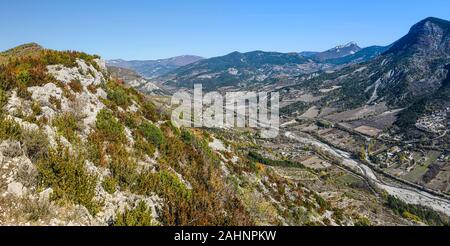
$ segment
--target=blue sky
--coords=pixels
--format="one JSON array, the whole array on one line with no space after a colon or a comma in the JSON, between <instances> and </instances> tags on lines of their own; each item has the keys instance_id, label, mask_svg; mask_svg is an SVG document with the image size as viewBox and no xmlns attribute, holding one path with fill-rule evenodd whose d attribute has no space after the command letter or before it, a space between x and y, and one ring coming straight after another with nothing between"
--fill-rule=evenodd
<instances>
[{"instance_id":1,"label":"blue sky","mask_svg":"<svg viewBox=\"0 0 450 246\"><path fill-rule=\"evenodd\" d=\"M362 46L390 44L406 33L413 24L428 16L450 19L450 1L446 0L317 0L308 1L292 0L166 0L19 0L10 1L0 0L0 50L4 50L23 43L36 42L48 48L79 50L100 55L107 59L117 58L130 59L154 59L186 54L191 54L209 57L222 55L235 51L243 52L257 50L288 52L308 50L324 50L353 40Z\"/></svg>"}]
</instances>

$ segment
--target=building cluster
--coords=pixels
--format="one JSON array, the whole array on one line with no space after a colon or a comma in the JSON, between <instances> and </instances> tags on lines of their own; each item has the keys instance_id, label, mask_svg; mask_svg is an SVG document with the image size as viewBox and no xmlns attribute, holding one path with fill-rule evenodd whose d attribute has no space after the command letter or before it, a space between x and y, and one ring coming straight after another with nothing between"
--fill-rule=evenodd
<instances>
[{"instance_id":1,"label":"building cluster","mask_svg":"<svg viewBox=\"0 0 450 246\"><path fill-rule=\"evenodd\" d=\"M450 126L450 122L447 119L447 110L443 110L441 111L435 112L429 115L419 118L416 123L415 126L419 129L427 132L440 134L448 130Z\"/></svg>"}]
</instances>

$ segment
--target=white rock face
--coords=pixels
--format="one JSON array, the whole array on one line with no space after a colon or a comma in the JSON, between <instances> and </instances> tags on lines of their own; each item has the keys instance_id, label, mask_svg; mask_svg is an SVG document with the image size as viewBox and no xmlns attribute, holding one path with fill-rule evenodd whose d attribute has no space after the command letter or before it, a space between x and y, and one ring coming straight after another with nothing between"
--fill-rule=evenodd
<instances>
[{"instance_id":1,"label":"white rock face","mask_svg":"<svg viewBox=\"0 0 450 246\"><path fill-rule=\"evenodd\" d=\"M80 81L83 86L87 86L92 84L95 85L99 85L104 82L105 82L105 78L101 71L97 71L92 65L88 64L84 60L78 59L77 60L78 67L68 68L61 65L55 65L47 66L48 73L54 76L58 80L67 84L74 80ZM105 70L105 67L103 68L104 64L99 64L100 68Z\"/></svg>"},{"instance_id":2,"label":"white rock face","mask_svg":"<svg viewBox=\"0 0 450 246\"><path fill-rule=\"evenodd\" d=\"M106 73L107 73L107 70L106 61L102 59L94 59L94 63L95 61L99 67L101 71L99 72Z\"/></svg>"},{"instance_id":3,"label":"white rock face","mask_svg":"<svg viewBox=\"0 0 450 246\"><path fill-rule=\"evenodd\" d=\"M79 108L78 109L85 118L84 119L84 125L88 127L92 127L95 123L98 112L104 108L105 106L99 99L99 98L98 94L102 92L104 90L98 89L97 94L93 94L86 90L84 91L80 94L78 94L78 98L76 99L79 104Z\"/></svg>"},{"instance_id":4,"label":"white rock face","mask_svg":"<svg viewBox=\"0 0 450 246\"><path fill-rule=\"evenodd\" d=\"M56 86L56 85L52 83L48 83L47 85L41 86L29 87L28 90L32 95L32 99L39 102L43 105L46 106L50 106L49 99L52 96L58 99L62 99L62 95L63 93L62 89Z\"/></svg>"},{"instance_id":5,"label":"white rock face","mask_svg":"<svg viewBox=\"0 0 450 246\"><path fill-rule=\"evenodd\" d=\"M49 119L53 118L56 112L54 108L55 106L50 102L50 98L58 99L61 103L61 109L67 111L70 107L65 97L63 97L63 92L61 88L52 83L48 83L47 85L41 86L29 87L28 90L31 94L32 99L37 102L41 105L42 113L45 117Z\"/></svg>"},{"instance_id":6,"label":"white rock face","mask_svg":"<svg viewBox=\"0 0 450 246\"><path fill-rule=\"evenodd\" d=\"M10 114L15 114L19 112L23 107L23 100L17 96L17 92L15 91L14 90L8 100L8 102L5 106L4 108L6 112L7 112Z\"/></svg>"},{"instance_id":7,"label":"white rock face","mask_svg":"<svg viewBox=\"0 0 450 246\"><path fill-rule=\"evenodd\" d=\"M39 202L49 202L50 200L50 196L52 195L53 191L53 189L51 188L47 188L47 189L39 193Z\"/></svg>"},{"instance_id":8,"label":"white rock face","mask_svg":"<svg viewBox=\"0 0 450 246\"><path fill-rule=\"evenodd\" d=\"M160 90L160 88L156 85L154 83L147 81L146 82L146 83L141 86L141 88L143 91L150 92L157 90Z\"/></svg>"},{"instance_id":9,"label":"white rock face","mask_svg":"<svg viewBox=\"0 0 450 246\"><path fill-rule=\"evenodd\" d=\"M59 65L48 66L48 73L53 76L62 83L67 84L74 80L80 81L83 87L81 92L77 93L74 92L75 98L70 102L63 94L63 90L54 84L53 83L49 83L43 86L30 87L28 90L32 95L32 99L39 102L41 106L43 114L47 119L52 119L57 112L54 110L54 106L50 103L49 99L53 97L61 101L61 112L71 112L83 118L84 130L86 134L95 123L98 112L105 107L99 98L107 98L107 93L99 87L94 95L86 86L92 85L97 86L105 82L105 78L102 72L97 70L91 65L86 64L83 60L78 59L77 62L78 66L73 68L69 68ZM105 63L98 59L97 62L99 65L100 69L106 71Z\"/></svg>"},{"instance_id":10,"label":"white rock face","mask_svg":"<svg viewBox=\"0 0 450 246\"><path fill-rule=\"evenodd\" d=\"M209 147L216 151L231 151L225 147L223 143L223 142L218 139L214 138L212 143L211 141L209 144Z\"/></svg>"},{"instance_id":11,"label":"white rock face","mask_svg":"<svg viewBox=\"0 0 450 246\"><path fill-rule=\"evenodd\" d=\"M142 196L133 194L126 192L117 191L112 194L107 193L99 183L96 190L96 197L104 202L103 210L96 215L95 219L97 224L103 225L107 225L116 219L117 212L123 212L127 208L132 208L140 202L144 202L151 211L153 218L157 220L158 216L157 210L161 209L162 199L155 195L147 197Z\"/></svg>"},{"instance_id":12,"label":"white rock face","mask_svg":"<svg viewBox=\"0 0 450 246\"><path fill-rule=\"evenodd\" d=\"M25 191L24 185L18 182L13 182L9 184L8 185L7 192L12 195L16 196L17 197L22 197L26 190Z\"/></svg>"}]
</instances>

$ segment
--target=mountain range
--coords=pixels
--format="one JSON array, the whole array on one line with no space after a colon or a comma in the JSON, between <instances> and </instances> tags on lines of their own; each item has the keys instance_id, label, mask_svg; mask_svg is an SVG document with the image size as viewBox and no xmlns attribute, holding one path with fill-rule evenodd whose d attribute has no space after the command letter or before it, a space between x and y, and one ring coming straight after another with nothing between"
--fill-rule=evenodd
<instances>
[{"instance_id":1,"label":"mountain range","mask_svg":"<svg viewBox=\"0 0 450 246\"><path fill-rule=\"evenodd\" d=\"M184 55L166 59L150 60L136 60L128 61L120 59L114 60L108 60L106 65L110 66L126 68L135 70L138 73L145 78L150 79L163 75L175 69L198 61L203 59L202 57L189 55Z\"/></svg>"},{"instance_id":2,"label":"mountain range","mask_svg":"<svg viewBox=\"0 0 450 246\"><path fill-rule=\"evenodd\" d=\"M434 93L441 90L448 71L447 66L449 62L449 21L431 17L416 23L405 36L388 46L373 46L362 48L353 42L333 48L323 52L280 53L276 52L255 51L246 53L234 52L224 56L200 60L174 69L157 78L152 79L152 83L172 91L182 88L191 88L196 83L202 83L205 90L221 90L225 91L241 88L265 89L296 88L318 94L317 89L328 87L340 88L323 97L324 103L333 105L344 110L364 105L371 105L385 102L392 107L407 107L419 101L432 100ZM416 118L409 118L412 123Z\"/></svg>"},{"instance_id":3,"label":"mountain range","mask_svg":"<svg viewBox=\"0 0 450 246\"><path fill-rule=\"evenodd\" d=\"M107 61L107 65L111 67L118 67L132 69L147 79L154 80L158 83L161 83L170 88L185 87L190 87L195 83L203 83L206 89L216 89L223 86L228 87L254 86L260 84L267 84L274 80L282 78L287 79L300 75L314 72L322 70L326 70L343 67L349 64L363 62L372 59L387 50L387 47L377 46L373 46L365 48L360 48L354 41L347 44L338 46L323 52L311 52L287 53L256 51L248 52L244 53L236 52L223 56L206 59L196 56L183 56L160 60L152 61L135 61L113 60Z\"/></svg>"},{"instance_id":4,"label":"mountain range","mask_svg":"<svg viewBox=\"0 0 450 246\"><path fill-rule=\"evenodd\" d=\"M222 87L229 88L245 88L269 85L282 81L289 84L298 76L321 71L332 71L352 64L364 62L374 58L379 55L387 49L387 47L375 46L365 48L361 48L354 42L348 44L339 46L323 52L278 53L274 52L255 51L246 53L234 52L224 56L205 59L176 69L154 80L164 86L171 88L185 87L189 88L195 83L202 83L206 90L216 90Z\"/></svg>"}]
</instances>

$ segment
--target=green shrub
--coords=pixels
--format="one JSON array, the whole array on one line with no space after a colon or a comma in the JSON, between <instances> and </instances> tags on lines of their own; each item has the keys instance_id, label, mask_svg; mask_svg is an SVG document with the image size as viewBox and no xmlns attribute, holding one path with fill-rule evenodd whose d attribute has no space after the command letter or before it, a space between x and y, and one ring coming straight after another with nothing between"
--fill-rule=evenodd
<instances>
[{"instance_id":1,"label":"green shrub","mask_svg":"<svg viewBox=\"0 0 450 246\"><path fill-rule=\"evenodd\" d=\"M372 224L368 218L360 216L355 223L355 226L371 226Z\"/></svg>"},{"instance_id":2,"label":"green shrub","mask_svg":"<svg viewBox=\"0 0 450 246\"><path fill-rule=\"evenodd\" d=\"M23 70L16 75L16 79L17 83L18 83L25 86L29 86L30 80L31 82L31 77L30 73L26 70Z\"/></svg>"},{"instance_id":3,"label":"green shrub","mask_svg":"<svg viewBox=\"0 0 450 246\"><path fill-rule=\"evenodd\" d=\"M86 145L86 152L88 155L89 160L91 160L95 165L105 167L107 166L107 161L106 154L103 141L105 141L104 140L101 135L101 134L96 131L93 131L88 137Z\"/></svg>"},{"instance_id":4,"label":"green shrub","mask_svg":"<svg viewBox=\"0 0 450 246\"><path fill-rule=\"evenodd\" d=\"M139 130L142 135L148 142L153 144L154 145L159 147L160 146L165 142L165 138L162 132L158 127L153 124L148 122L144 122L139 126Z\"/></svg>"},{"instance_id":5,"label":"green shrub","mask_svg":"<svg viewBox=\"0 0 450 246\"><path fill-rule=\"evenodd\" d=\"M114 82L109 82L108 85L107 94L107 98L112 101L118 106L124 107L124 108L128 107L131 101L125 89Z\"/></svg>"},{"instance_id":6,"label":"green shrub","mask_svg":"<svg viewBox=\"0 0 450 246\"><path fill-rule=\"evenodd\" d=\"M105 109L103 109L97 114L96 129L99 133L100 133L104 140L115 142L121 142L126 141L126 139L124 131L124 126L115 118L111 112Z\"/></svg>"},{"instance_id":7,"label":"green shrub","mask_svg":"<svg viewBox=\"0 0 450 246\"><path fill-rule=\"evenodd\" d=\"M58 133L65 137L69 142L73 143L79 140L79 138L77 134L77 132L81 130L81 126L78 119L77 119L73 113L63 113L55 118L52 123L56 128Z\"/></svg>"},{"instance_id":8,"label":"green shrub","mask_svg":"<svg viewBox=\"0 0 450 246\"><path fill-rule=\"evenodd\" d=\"M105 177L102 183L102 188L103 186L104 190L110 194L112 194L116 192L118 183L116 179L108 176L109 177Z\"/></svg>"},{"instance_id":9,"label":"green shrub","mask_svg":"<svg viewBox=\"0 0 450 246\"><path fill-rule=\"evenodd\" d=\"M149 195L153 192L157 193L158 195L167 196L170 194L172 194L180 198L184 198L185 199L191 196L191 192L186 186L173 172L162 170L157 173L153 173L149 172L141 174L136 187L140 193Z\"/></svg>"},{"instance_id":10,"label":"green shrub","mask_svg":"<svg viewBox=\"0 0 450 246\"><path fill-rule=\"evenodd\" d=\"M19 140L21 135L22 130L19 124L14 121L15 120L6 119L2 116L0 119L0 139L3 140Z\"/></svg>"},{"instance_id":11,"label":"green shrub","mask_svg":"<svg viewBox=\"0 0 450 246\"><path fill-rule=\"evenodd\" d=\"M306 168L301 163L295 162L288 160L274 160L264 157L258 153L251 151L250 151L248 155L249 160L250 159L258 162L265 165L272 166L292 167Z\"/></svg>"},{"instance_id":12,"label":"green shrub","mask_svg":"<svg viewBox=\"0 0 450 246\"><path fill-rule=\"evenodd\" d=\"M67 200L84 206L93 214L97 213L100 205L94 200L97 177L88 173L84 165L85 160L81 154L74 155L69 153L68 149L58 146L57 149L50 150L47 158L40 159L37 163L38 174L38 179L40 184L43 188L50 187L53 189L53 198Z\"/></svg>"},{"instance_id":13,"label":"green shrub","mask_svg":"<svg viewBox=\"0 0 450 246\"><path fill-rule=\"evenodd\" d=\"M136 114L130 113L129 114L128 112L124 114L123 121L126 126L131 129L134 129L138 127L140 121L138 116Z\"/></svg>"},{"instance_id":14,"label":"green shrub","mask_svg":"<svg viewBox=\"0 0 450 246\"><path fill-rule=\"evenodd\" d=\"M151 156L152 155L154 154L156 149L154 145L144 140L142 137L138 136L135 141L134 148L137 153L137 156L141 157L146 154Z\"/></svg>"},{"instance_id":15,"label":"green shrub","mask_svg":"<svg viewBox=\"0 0 450 246\"><path fill-rule=\"evenodd\" d=\"M111 155L111 160L109 164L109 168L111 172L113 178L116 179L121 188L128 188L136 182L137 177L136 166L136 162L135 162L122 144L113 144L108 147L107 152Z\"/></svg>"},{"instance_id":16,"label":"green shrub","mask_svg":"<svg viewBox=\"0 0 450 246\"><path fill-rule=\"evenodd\" d=\"M61 51L47 50L43 50L42 53L39 58L41 62L47 65L58 65L60 64L67 67L73 67L77 66L76 59L81 59L85 61L87 63L91 65L95 68L99 70L98 64L93 60L99 58L99 56L93 55L89 55L85 53L81 52L71 51Z\"/></svg>"},{"instance_id":17,"label":"green shrub","mask_svg":"<svg viewBox=\"0 0 450 246\"><path fill-rule=\"evenodd\" d=\"M445 225L449 225L449 221L437 212L429 208L417 205L408 204L397 198L393 196L389 195L387 196L386 206L394 210L398 214L406 218L411 219L415 221L422 221L430 225L436 225L440 226Z\"/></svg>"},{"instance_id":18,"label":"green shrub","mask_svg":"<svg viewBox=\"0 0 450 246\"><path fill-rule=\"evenodd\" d=\"M160 120L160 118L156 109L156 107L153 103L149 102L144 102L141 108L143 114L145 118L153 122L156 122Z\"/></svg>"},{"instance_id":19,"label":"green shrub","mask_svg":"<svg viewBox=\"0 0 450 246\"><path fill-rule=\"evenodd\" d=\"M0 88L0 112L4 111L3 110L3 108L8 102L8 96L7 94L4 90Z\"/></svg>"},{"instance_id":20,"label":"green shrub","mask_svg":"<svg viewBox=\"0 0 450 246\"><path fill-rule=\"evenodd\" d=\"M42 109L39 103L39 102L34 101L31 106L31 108L33 112L34 115L37 116L41 114L42 113Z\"/></svg>"},{"instance_id":21,"label":"green shrub","mask_svg":"<svg viewBox=\"0 0 450 246\"><path fill-rule=\"evenodd\" d=\"M139 203L136 208L129 210L131 209L127 209L122 213L118 214L116 219L113 224L115 226L154 226L158 224L153 220L151 209L149 209L145 202L139 202Z\"/></svg>"}]
</instances>

